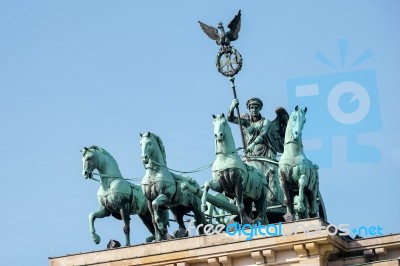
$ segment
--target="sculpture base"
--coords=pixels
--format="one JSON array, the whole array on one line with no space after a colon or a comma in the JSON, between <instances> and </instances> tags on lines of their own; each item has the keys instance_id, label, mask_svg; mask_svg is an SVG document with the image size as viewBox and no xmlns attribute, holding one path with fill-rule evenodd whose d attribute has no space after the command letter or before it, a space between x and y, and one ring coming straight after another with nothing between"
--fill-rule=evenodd
<instances>
[{"instance_id":1,"label":"sculpture base","mask_svg":"<svg viewBox=\"0 0 400 266\"><path fill-rule=\"evenodd\" d=\"M233 235L222 233L217 235L199 236L145 244L128 247L50 258L50 266L73 265L157 265L184 266L193 265L197 266L216 265L326 265L334 266L347 265L369 262L380 262L379 265L400 265L400 234L367 238L353 239L335 234L328 230L313 231L313 229L329 225L321 219L309 219L294 223L281 223L282 233L296 226L300 230L295 234L289 235L271 236L255 235L249 241L249 229L245 233ZM309 232L304 232L300 228L306 228ZM272 235L273 231L269 230Z\"/></svg>"}]
</instances>

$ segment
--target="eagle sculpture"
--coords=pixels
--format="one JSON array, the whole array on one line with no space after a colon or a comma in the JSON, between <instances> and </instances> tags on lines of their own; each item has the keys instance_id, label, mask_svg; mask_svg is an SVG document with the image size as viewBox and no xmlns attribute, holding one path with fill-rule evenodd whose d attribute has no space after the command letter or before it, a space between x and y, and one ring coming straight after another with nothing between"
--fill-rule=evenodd
<instances>
[{"instance_id":1,"label":"eagle sculpture","mask_svg":"<svg viewBox=\"0 0 400 266\"><path fill-rule=\"evenodd\" d=\"M225 32L222 22L219 23L217 28L210 26L199 21L201 27L208 37L216 41L217 44L223 46L229 46L231 41L234 41L238 39L238 34L240 30L241 24L241 11L240 9L238 13L228 25L229 31ZM217 30L219 29L220 31Z\"/></svg>"}]
</instances>

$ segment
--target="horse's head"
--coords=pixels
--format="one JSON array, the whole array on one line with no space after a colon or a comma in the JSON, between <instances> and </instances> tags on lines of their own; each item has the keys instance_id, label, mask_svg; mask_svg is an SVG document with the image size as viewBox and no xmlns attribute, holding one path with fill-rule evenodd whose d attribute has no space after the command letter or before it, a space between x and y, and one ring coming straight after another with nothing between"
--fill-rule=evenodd
<instances>
[{"instance_id":1,"label":"horse's head","mask_svg":"<svg viewBox=\"0 0 400 266\"><path fill-rule=\"evenodd\" d=\"M213 114L214 136L216 140L216 141L220 142L225 139L227 127L229 127L227 119L226 119L224 114L220 114L216 116L214 115Z\"/></svg>"},{"instance_id":2,"label":"horse's head","mask_svg":"<svg viewBox=\"0 0 400 266\"><path fill-rule=\"evenodd\" d=\"M290 124L291 134L294 141L296 141L300 138L301 138L303 128L306 121L305 115L307 111L307 107L306 107L303 109L302 109L297 106L296 106L290 117Z\"/></svg>"},{"instance_id":3,"label":"horse's head","mask_svg":"<svg viewBox=\"0 0 400 266\"><path fill-rule=\"evenodd\" d=\"M141 138L140 142L141 148L141 156L142 162L146 165L149 163L150 159L151 159L157 163L162 164L166 164L165 151L165 149L161 140L158 136L153 133L147 132L143 134L140 134Z\"/></svg>"},{"instance_id":4,"label":"horse's head","mask_svg":"<svg viewBox=\"0 0 400 266\"><path fill-rule=\"evenodd\" d=\"M83 168L82 175L86 178L84 179L92 178L93 174L93 172L96 168L98 164L98 159L97 154L94 148L92 147L86 148L88 147L85 147L81 150L82 154Z\"/></svg>"}]
</instances>

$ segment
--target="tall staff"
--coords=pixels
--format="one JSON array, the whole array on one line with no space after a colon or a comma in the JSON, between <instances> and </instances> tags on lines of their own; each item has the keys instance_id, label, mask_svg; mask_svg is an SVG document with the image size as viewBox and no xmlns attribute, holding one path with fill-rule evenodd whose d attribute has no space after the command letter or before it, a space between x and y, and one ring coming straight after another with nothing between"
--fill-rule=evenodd
<instances>
[{"instance_id":1,"label":"tall staff","mask_svg":"<svg viewBox=\"0 0 400 266\"><path fill-rule=\"evenodd\" d=\"M230 80L234 98L237 99L236 88L234 81L235 80L234 76L241 70L242 66L242 58L240 54L234 47L230 45L230 42L238 39L238 34L240 30L241 24L241 12L240 9L238 13L228 25L229 31L226 32L221 21L218 25L217 28L210 26L199 21L201 28L205 32L207 36L216 41L217 44L221 46L219 51L216 57L216 66L218 71L223 75L229 78ZM246 143L244 134L242 128L240 116L239 106L236 107L238 121L244 150L246 153Z\"/></svg>"}]
</instances>

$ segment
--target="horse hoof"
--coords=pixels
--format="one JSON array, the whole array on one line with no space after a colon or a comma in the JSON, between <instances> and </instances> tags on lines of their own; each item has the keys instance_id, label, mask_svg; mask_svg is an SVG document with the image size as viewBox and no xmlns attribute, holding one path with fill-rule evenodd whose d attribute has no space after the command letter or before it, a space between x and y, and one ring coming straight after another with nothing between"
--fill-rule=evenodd
<instances>
[{"instance_id":1,"label":"horse hoof","mask_svg":"<svg viewBox=\"0 0 400 266\"><path fill-rule=\"evenodd\" d=\"M155 241L155 237L153 236L148 237L146 239L146 243L150 243Z\"/></svg>"},{"instance_id":2,"label":"horse hoof","mask_svg":"<svg viewBox=\"0 0 400 266\"><path fill-rule=\"evenodd\" d=\"M99 244L101 239L99 235L96 234L92 236L92 240L93 240L95 244Z\"/></svg>"}]
</instances>

